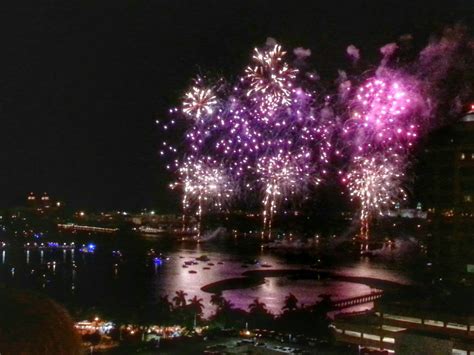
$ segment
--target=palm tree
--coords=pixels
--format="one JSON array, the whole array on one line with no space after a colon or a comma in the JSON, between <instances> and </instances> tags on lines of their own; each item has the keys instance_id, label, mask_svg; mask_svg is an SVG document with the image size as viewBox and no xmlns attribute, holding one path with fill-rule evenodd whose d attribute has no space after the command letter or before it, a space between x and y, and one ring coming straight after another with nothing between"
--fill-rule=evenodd
<instances>
[{"instance_id":1,"label":"palm tree","mask_svg":"<svg viewBox=\"0 0 474 355\"><path fill-rule=\"evenodd\" d=\"M176 294L174 298L173 296L173 300L174 302L176 307L182 307L186 306L186 296L189 295L182 290L180 290L175 292Z\"/></svg>"},{"instance_id":2,"label":"palm tree","mask_svg":"<svg viewBox=\"0 0 474 355\"><path fill-rule=\"evenodd\" d=\"M298 299L291 293L289 293L288 297L287 295L284 301L284 306L282 307L282 311L291 311L289 312L296 310L298 307Z\"/></svg>"},{"instance_id":3,"label":"palm tree","mask_svg":"<svg viewBox=\"0 0 474 355\"><path fill-rule=\"evenodd\" d=\"M265 327L269 325L273 322L273 315L268 311L266 305L260 301L257 297L249 306L249 310L248 317L249 322L256 328Z\"/></svg>"},{"instance_id":4,"label":"palm tree","mask_svg":"<svg viewBox=\"0 0 474 355\"><path fill-rule=\"evenodd\" d=\"M189 301L189 305L188 305L191 310L194 311L194 314L199 316L202 315L204 307L203 302L202 304L203 299L199 298L196 297L198 296L194 296L194 297L188 300Z\"/></svg>"},{"instance_id":5,"label":"palm tree","mask_svg":"<svg viewBox=\"0 0 474 355\"><path fill-rule=\"evenodd\" d=\"M234 308L234 304L233 303L229 301L224 298L223 299L221 306L221 309L224 310L232 310Z\"/></svg>"},{"instance_id":6,"label":"palm tree","mask_svg":"<svg viewBox=\"0 0 474 355\"><path fill-rule=\"evenodd\" d=\"M225 300L221 293L216 293L211 296L210 303L216 306L218 307L216 308L220 308Z\"/></svg>"},{"instance_id":7,"label":"palm tree","mask_svg":"<svg viewBox=\"0 0 474 355\"><path fill-rule=\"evenodd\" d=\"M167 295L160 297L158 303L164 312L170 312L172 309L172 303L169 299L169 296Z\"/></svg>"},{"instance_id":8,"label":"palm tree","mask_svg":"<svg viewBox=\"0 0 474 355\"><path fill-rule=\"evenodd\" d=\"M254 314L261 313L267 313L267 308L265 304L259 301L259 298L256 298L248 307L250 311L250 313L256 313Z\"/></svg>"}]
</instances>

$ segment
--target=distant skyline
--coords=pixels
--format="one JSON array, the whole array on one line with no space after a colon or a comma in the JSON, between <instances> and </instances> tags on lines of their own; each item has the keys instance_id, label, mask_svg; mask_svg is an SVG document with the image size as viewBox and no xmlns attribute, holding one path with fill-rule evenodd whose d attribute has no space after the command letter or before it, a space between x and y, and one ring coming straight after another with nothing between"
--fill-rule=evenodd
<instances>
[{"instance_id":1,"label":"distant skyline","mask_svg":"<svg viewBox=\"0 0 474 355\"><path fill-rule=\"evenodd\" d=\"M262 45L268 37L276 38L287 49L302 47L311 49L310 65L326 80L333 80L337 75L337 69L351 66L351 62L346 53L346 47L352 43L361 49L363 64L377 63L379 56L378 48L404 34L412 34L415 45L424 45L431 34L438 33L446 26L461 22L469 26L474 20L474 3L470 0L457 0L433 3L429 1L332 1L323 3L314 1L285 2L284 6L272 1L119 1L88 2L84 1L13 3L0 14L0 26L3 33L0 84L0 208L23 203L30 191L40 194L44 192L76 208L127 209L153 208L160 212L179 208L179 196L167 188L171 179L158 155L159 131L155 126L155 120L166 115L169 107L177 104L193 77L200 73L229 76L241 72L248 61L253 47Z\"/></svg>"}]
</instances>

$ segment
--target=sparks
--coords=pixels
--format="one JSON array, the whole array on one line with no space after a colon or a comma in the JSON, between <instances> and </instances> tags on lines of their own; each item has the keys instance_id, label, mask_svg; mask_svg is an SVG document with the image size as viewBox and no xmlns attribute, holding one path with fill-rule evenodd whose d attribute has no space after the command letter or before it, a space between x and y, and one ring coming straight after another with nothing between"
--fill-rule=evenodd
<instances>
[{"instance_id":1,"label":"sparks","mask_svg":"<svg viewBox=\"0 0 474 355\"><path fill-rule=\"evenodd\" d=\"M264 100L258 105L262 112L272 112L281 107L288 106L291 102L291 95L293 87L293 82L298 72L296 69L291 69L283 59L286 53L279 44L275 44L272 49L261 51L256 48L252 59L257 63L253 66L247 67L245 71L246 77L250 81L250 86L246 96L253 97L263 94ZM256 100L260 101L263 96L259 96Z\"/></svg>"},{"instance_id":2,"label":"sparks","mask_svg":"<svg viewBox=\"0 0 474 355\"><path fill-rule=\"evenodd\" d=\"M217 103L217 99L211 89L207 89L193 86L190 91L186 93L183 103L183 113L190 117L194 118L198 122L204 115L208 115L212 114L214 107Z\"/></svg>"},{"instance_id":3,"label":"sparks","mask_svg":"<svg viewBox=\"0 0 474 355\"><path fill-rule=\"evenodd\" d=\"M258 160L257 165L258 180L264 192L264 196L262 202L262 208L263 224L262 237L263 239L266 235L271 238L273 216L277 211L281 201L291 196L298 195L306 189L312 180L316 184L320 181L313 176L312 166L308 162L308 158L307 154L294 154L288 153L284 154L280 153L275 156L265 156Z\"/></svg>"},{"instance_id":4,"label":"sparks","mask_svg":"<svg viewBox=\"0 0 474 355\"><path fill-rule=\"evenodd\" d=\"M181 187L183 194L182 204L183 212L183 230L186 230L186 215L191 206L197 206L196 215L198 223L197 230L199 239L201 227L202 216L206 210L212 210L221 211L226 201L228 201L234 192L234 187L230 179L223 168L215 161L208 157L207 159L196 160L187 158L180 166L179 171L179 178L177 182L171 184L171 188Z\"/></svg>"},{"instance_id":5,"label":"sparks","mask_svg":"<svg viewBox=\"0 0 474 355\"><path fill-rule=\"evenodd\" d=\"M370 221L374 214L381 214L383 210L406 198L406 193L402 186L404 176L401 162L396 157L387 157L380 154L368 158L359 156L355 158L347 177L343 180L347 182L350 193L351 199L357 199L360 204L360 237L368 248L369 231Z\"/></svg>"}]
</instances>

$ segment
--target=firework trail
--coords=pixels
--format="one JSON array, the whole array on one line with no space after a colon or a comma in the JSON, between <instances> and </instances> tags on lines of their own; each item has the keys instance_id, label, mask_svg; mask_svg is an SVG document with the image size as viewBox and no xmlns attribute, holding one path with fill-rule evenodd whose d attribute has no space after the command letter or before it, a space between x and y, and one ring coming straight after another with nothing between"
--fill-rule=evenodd
<instances>
[{"instance_id":1,"label":"firework trail","mask_svg":"<svg viewBox=\"0 0 474 355\"><path fill-rule=\"evenodd\" d=\"M383 210L394 205L401 200L406 200L406 191L401 187L404 179L403 168L403 164L398 157L390 156L388 157L382 154L377 154L368 158L364 157L355 157L348 174L343 180L347 185L350 192L351 200L358 199L360 206L360 236L367 249L368 247L369 232L370 220L374 215L381 214Z\"/></svg>"},{"instance_id":2,"label":"firework trail","mask_svg":"<svg viewBox=\"0 0 474 355\"><path fill-rule=\"evenodd\" d=\"M330 136L330 123L322 120L315 110L315 93L303 88L300 81L296 81L298 70L291 68L284 60L285 53L277 43L272 48L265 50L256 50L253 58L257 63L256 67L249 66L245 71L249 84L245 94L250 100L248 114L244 122L239 122L236 126L236 132L239 127L245 127L244 138L244 147L239 147L238 152L246 151L250 139L250 151L246 152L245 162L252 161L251 167L256 167L249 174L256 173L255 182L263 190L262 205L262 216L263 222L262 237L271 237L272 221L280 203L289 199L298 199L309 186L318 184L323 171L322 166L328 163L328 152L331 147L328 137Z\"/></svg>"},{"instance_id":3,"label":"firework trail","mask_svg":"<svg viewBox=\"0 0 474 355\"><path fill-rule=\"evenodd\" d=\"M226 173L224 168L218 162L207 156L207 159L195 160L191 158L186 159L179 167L179 181L171 184L171 188L181 187L183 195L182 203L183 211L183 230L186 230L186 215L191 206L196 206L197 227L198 237L200 237L201 231L202 216L205 210L212 210L221 211L225 202L229 200L234 192L234 186L232 181Z\"/></svg>"},{"instance_id":4,"label":"firework trail","mask_svg":"<svg viewBox=\"0 0 474 355\"><path fill-rule=\"evenodd\" d=\"M409 155L413 149L423 128L426 117L424 113L426 103L423 97L420 82L412 76L401 70L395 70L387 67L387 55L393 55L395 46L384 46L384 60L382 65L373 76L366 79L359 86L354 88L346 102L348 119L343 123L342 132L346 146L344 150L349 157L347 164L347 174L345 178L348 182L351 198L357 197L360 203L360 238L368 248L369 230L370 222L381 210L389 205L391 200L404 199L400 194L404 174ZM392 191L396 195L389 195Z\"/></svg>"},{"instance_id":5,"label":"firework trail","mask_svg":"<svg viewBox=\"0 0 474 355\"><path fill-rule=\"evenodd\" d=\"M262 203L263 207L263 221L262 238L266 237L271 238L273 216L277 211L278 207L282 200L286 200L291 197L295 197L303 192L311 183L315 184L319 183L319 179L315 178L311 169L311 165L309 157L310 153L301 152L300 154L280 153L275 156L263 157L257 162L257 172L259 176L258 182L262 185L264 196Z\"/></svg>"}]
</instances>

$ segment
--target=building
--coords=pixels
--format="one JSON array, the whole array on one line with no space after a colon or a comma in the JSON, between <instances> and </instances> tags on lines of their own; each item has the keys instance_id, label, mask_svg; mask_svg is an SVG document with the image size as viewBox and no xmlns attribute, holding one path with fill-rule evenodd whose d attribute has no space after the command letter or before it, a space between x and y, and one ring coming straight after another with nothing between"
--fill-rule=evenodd
<instances>
[{"instance_id":1,"label":"building","mask_svg":"<svg viewBox=\"0 0 474 355\"><path fill-rule=\"evenodd\" d=\"M427 145L420 156L417 172L416 191L419 199L428 210L436 214L441 214L448 217L458 215L456 216L474 217L474 104L472 110L450 127L442 129L432 135Z\"/></svg>"},{"instance_id":2,"label":"building","mask_svg":"<svg viewBox=\"0 0 474 355\"><path fill-rule=\"evenodd\" d=\"M473 305L465 302L456 302L452 299L435 299L430 300L425 297L411 297L407 298L375 300L374 308L371 312L359 315L343 314L336 318L333 323L333 329L336 340L342 343L355 345L366 348L399 354L436 355L448 354L461 355L474 355L474 318Z\"/></svg>"},{"instance_id":3,"label":"building","mask_svg":"<svg viewBox=\"0 0 474 355\"><path fill-rule=\"evenodd\" d=\"M451 279L461 280L474 274L469 272L469 266L474 264L474 211L474 105L472 105L471 110L457 122L449 127L443 128L433 134L419 157L415 183L415 194L417 199L427 209L429 226L427 243L430 257L434 267L438 269L438 274Z\"/></svg>"},{"instance_id":4,"label":"building","mask_svg":"<svg viewBox=\"0 0 474 355\"><path fill-rule=\"evenodd\" d=\"M45 192L41 195L37 195L32 192L30 192L27 197L26 201L26 205L28 209L34 210L40 213L44 213L51 209L59 209L62 205L60 201L53 202L49 195Z\"/></svg>"}]
</instances>

